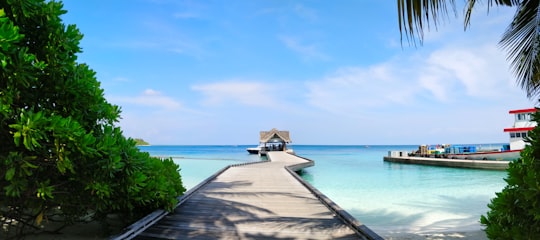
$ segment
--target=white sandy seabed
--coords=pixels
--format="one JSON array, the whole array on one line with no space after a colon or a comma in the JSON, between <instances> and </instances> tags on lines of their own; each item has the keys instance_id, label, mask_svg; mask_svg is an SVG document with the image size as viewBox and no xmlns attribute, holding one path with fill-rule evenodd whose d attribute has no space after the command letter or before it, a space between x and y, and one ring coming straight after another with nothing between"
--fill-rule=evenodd
<instances>
[{"instance_id":1,"label":"white sandy seabed","mask_svg":"<svg viewBox=\"0 0 540 240\"><path fill-rule=\"evenodd\" d=\"M395 234L391 234L383 236L384 239L391 240L486 240L488 239L484 231L478 230L479 231L461 232L435 233L417 234L410 233L410 234L403 233Z\"/></svg>"}]
</instances>

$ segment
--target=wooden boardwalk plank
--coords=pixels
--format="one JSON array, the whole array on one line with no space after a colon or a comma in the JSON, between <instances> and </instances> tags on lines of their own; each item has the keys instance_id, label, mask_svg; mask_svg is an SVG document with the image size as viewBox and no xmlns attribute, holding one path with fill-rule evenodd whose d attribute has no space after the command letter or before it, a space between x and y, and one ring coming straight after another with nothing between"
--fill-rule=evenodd
<instances>
[{"instance_id":1,"label":"wooden boardwalk plank","mask_svg":"<svg viewBox=\"0 0 540 240\"><path fill-rule=\"evenodd\" d=\"M147 239L382 239L372 232L366 236L346 222L326 205L321 199L326 198L313 193L303 182L295 177L284 167L297 164L312 165L310 161L282 152L269 152L270 162L230 167L193 193L171 213L165 216L160 220L135 237L140 240Z\"/></svg>"}]
</instances>

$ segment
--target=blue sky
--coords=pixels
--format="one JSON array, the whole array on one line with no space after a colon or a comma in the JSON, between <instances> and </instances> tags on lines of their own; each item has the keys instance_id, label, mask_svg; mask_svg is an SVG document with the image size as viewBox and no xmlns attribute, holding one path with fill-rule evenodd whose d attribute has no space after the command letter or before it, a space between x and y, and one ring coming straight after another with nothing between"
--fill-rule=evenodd
<instances>
[{"instance_id":1,"label":"blue sky","mask_svg":"<svg viewBox=\"0 0 540 240\"><path fill-rule=\"evenodd\" d=\"M354 145L391 144L484 143L507 142L509 137L502 131L514 122L508 110L534 107L536 101L528 99L511 74L504 54L496 44L512 17L514 9L494 8L488 14L485 6L479 6L473 16L471 28L464 32L462 18L451 17L436 29L432 25L423 45L417 47L401 44L395 0L291 1L251 0L221 1L136 0L94 1L66 0L63 7L69 12L62 17L65 24L75 24L84 35L78 61L87 64L95 71L108 100L122 108L122 118L119 124L126 136L145 139L152 144L258 144L259 131L275 128L290 131L293 144L350 144Z\"/></svg>"}]
</instances>

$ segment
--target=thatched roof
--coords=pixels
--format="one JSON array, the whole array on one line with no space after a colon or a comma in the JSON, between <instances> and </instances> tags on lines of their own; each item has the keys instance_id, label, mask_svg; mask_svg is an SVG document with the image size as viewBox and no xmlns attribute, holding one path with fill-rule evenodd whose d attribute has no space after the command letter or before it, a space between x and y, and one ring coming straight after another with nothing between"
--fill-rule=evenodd
<instances>
[{"instance_id":1,"label":"thatched roof","mask_svg":"<svg viewBox=\"0 0 540 240\"><path fill-rule=\"evenodd\" d=\"M273 128L272 130L268 131L261 131L260 134L260 143L276 142L277 141L279 142L290 143L291 141L289 134L289 131L278 131L277 129Z\"/></svg>"}]
</instances>

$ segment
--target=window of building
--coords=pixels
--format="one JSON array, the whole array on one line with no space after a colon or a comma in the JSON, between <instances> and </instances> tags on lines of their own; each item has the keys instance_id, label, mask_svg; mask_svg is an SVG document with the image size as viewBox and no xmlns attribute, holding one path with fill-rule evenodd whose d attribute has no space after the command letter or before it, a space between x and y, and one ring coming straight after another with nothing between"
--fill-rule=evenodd
<instances>
[{"instance_id":1,"label":"window of building","mask_svg":"<svg viewBox=\"0 0 540 240\"><path fill-rule=\"evenodd\" d=\"M518 113L520 114L516 114L516 120L519 121L530 121L531 119L531 114L529 113Z\"/></svg>"},{"instance_id":2,"label":"window of building","mask_svg":"<svg viewBox=\"0 0 540 240\"><path fill-rule=\"evenodd\" d=\"M510 138L525 138L529 135L528 134L527 132L510 132Z\"/></svg>"}]
</instances>

